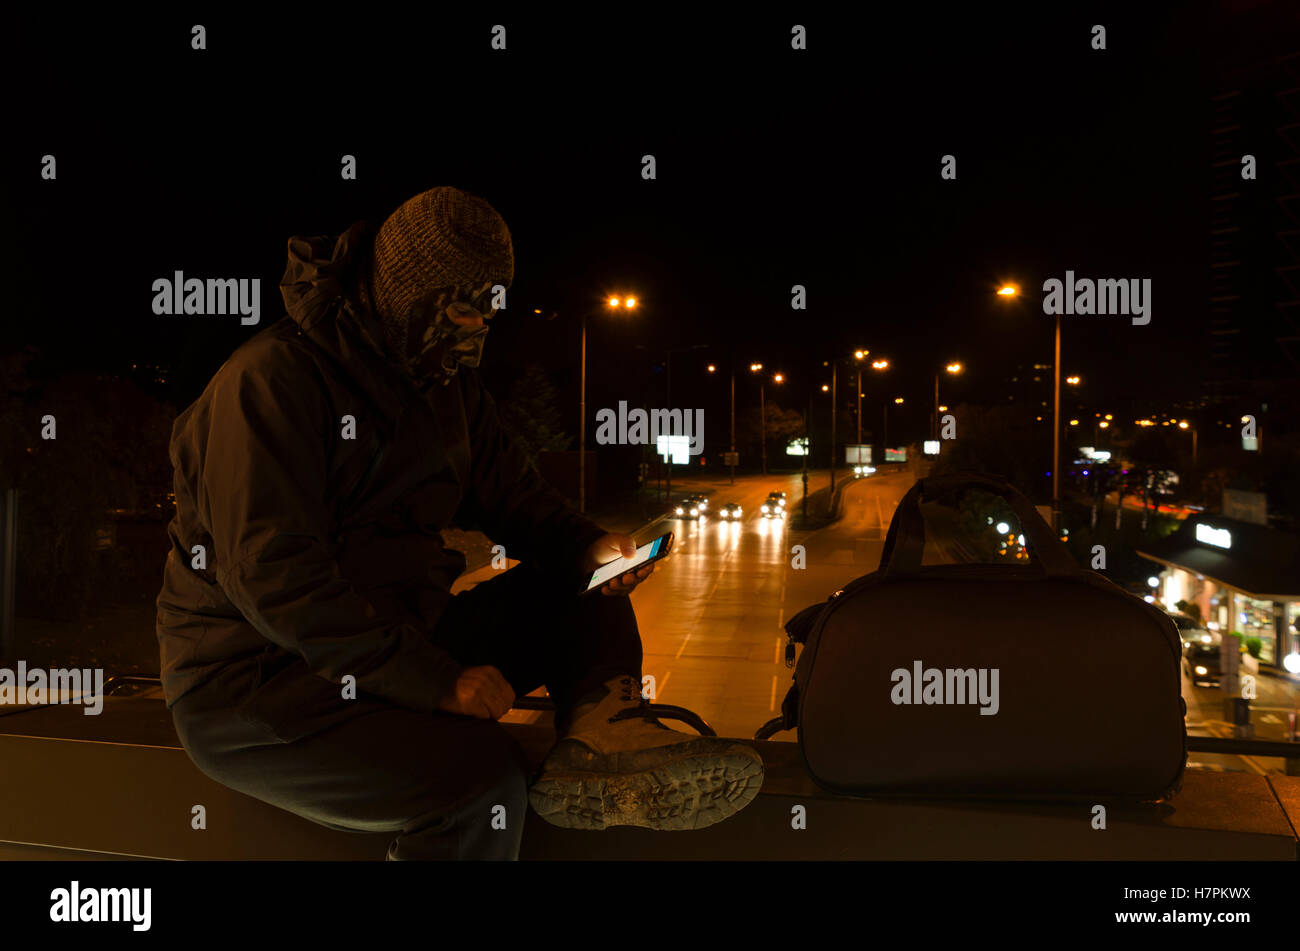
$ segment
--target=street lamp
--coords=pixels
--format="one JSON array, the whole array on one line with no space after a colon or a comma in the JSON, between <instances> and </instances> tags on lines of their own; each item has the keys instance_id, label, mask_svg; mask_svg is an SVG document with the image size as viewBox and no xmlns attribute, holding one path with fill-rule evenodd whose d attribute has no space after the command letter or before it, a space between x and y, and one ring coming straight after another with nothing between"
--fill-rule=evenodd
<instances>
[{"instance_id":1,"label":"street lamp","mask_svg":"<svg viewBox=\"0 0 1300 951\"><path fill-rule=\"evenodd\" d=\"M1196 427L1186 420L1178 423L1180 429L1185 430L1191 429L1193 443L1193 467L1197 466L1197 451L1198 433Z\"/></svg>"},{"instance_id":2,"label":"street lamp","mask_svg":"<svg viewBox=\"0 0 1300 951\"><path fill-rule=\"evenodd\" d=\"M579 499L579 511L585 514L585 471L586 415L585 385L586 379L587 347L587 319L594 311L583 311L581 325L580 411ZM611 296L605 302L606 309L612 312L621 310L630 311L637 307L639 301L634 297L625 297Z\"/></svg>"},{"instance_id":3,"label":"street lamp","mask_svg":"<svg viewBox=\"0 0 1300 951\"><path fill-rule=\"evenodd\" d=\"M937 440L939 437L939 413L947 407L940 407L939 400L939 380L940 372L936 371L934 379L934 398L935 406L933 438ZM964 367L962 363L954 361L947 364L942 370L953 376L963 373Z\"/></svg>"},{"instance_id":4,"label":"street lamp","mask_svg":"<svg viewBox=\"0 0 1300 951\"><path fill-rule=\"evenodd\" d=\"M1055 315L1054 374L1053 448L1052 471L1052 497L1051 510L1053 531L1059 538L1060 532L1060 505L1059 484L1061 423L1060 412L1061 375L1060 369L1061 333L1061 310L1059 306ZM1018 295L1018 288L1009 284L1001 288L997 293L1004 298L1011 298ZM1075 385L1079 378L1074 377Z\"/></svg>"},{"instance_id":5,"label":"street lamp","mask_svg":"<svg viewBox=\"0 0 1300 951\"><path fill-rule=\"evenodd\" d=\"M861 436L861 402L862 398L861 383L861 363L868 356L870 351L863 349L854 351L854 358L856 362L857 373L856 404L856 416L857 428L855 456L855 463L861 465L862 461L860 456Z\"/></svg>"},{"instance_id":6,"label":"street lamp","mask_svg":"<svg viewBox=\"0 0 1300 951\"><path fill-rule=\"evenodd\" d=\"M735 478L735 369L734 358L730 375L730 450L729 455L730 484L734 485ZM707 371L712 374L716 372L717 368L715 364L708 364Z\"/></svg>"},{"instance_id":7,"label":"street lamp","mask_svg":"<svg viewBox=\"0 0 1300 951\"><path fill-rule=\"evenodd\" d=\"M766 441L765 418L765 399L763 381L760 376L760 401L761 435L760 453L761 457L761 471L763 475L767 475L766 468ZM760 373L763 369L763 364L755 362L751 364L750 369L752 373Z\"/></svg>"},{"instance_id":8,"label":"street lamp","mask_svg":"<svg viewBox=\"0 0 1300 951\"><path fill-rule=\"evenodd\" d=\"M885 403L883 407L882 416L882 453L887 453L887 448L888 442L887 438L888 414L888 408L889 404ZM894 405L903 405L904 401L904 397L898 397L893 400ZM887 461L882 457L882 462Z\"/></svg>"}]
</instances>

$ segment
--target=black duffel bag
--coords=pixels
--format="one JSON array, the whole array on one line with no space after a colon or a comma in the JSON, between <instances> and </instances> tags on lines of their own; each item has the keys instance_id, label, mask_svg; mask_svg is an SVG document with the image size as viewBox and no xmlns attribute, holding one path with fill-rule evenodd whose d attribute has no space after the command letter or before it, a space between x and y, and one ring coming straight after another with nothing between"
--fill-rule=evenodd
<instances>
[{"instance_id":1,"label":"black duffel bag","mask_svg":"<svg viewBox=\"0 0 1300 951\"><path fill-rule=\"evenodd\" d=\"M1092 571L1082 570L1025 497L1002 480L979 475L957 475L919 480L903 498L891 523L879 569L792 617L785 627L792 641L806 643L782 709L785 728L796 727L806 770L821 787L847 795L1146 801L1171 797L1180 788L1187 757L1184 701L1181 696L1180 638L1167 614ZM1008 548L989 563L922 565L927 526L920 504L955 498L973 490L1015 515L1020 531L1008 534ZM960 551L961 541L935 537L931 549ZM955 509L931 505L932 518Z\"/></svg>"}]
</instances>

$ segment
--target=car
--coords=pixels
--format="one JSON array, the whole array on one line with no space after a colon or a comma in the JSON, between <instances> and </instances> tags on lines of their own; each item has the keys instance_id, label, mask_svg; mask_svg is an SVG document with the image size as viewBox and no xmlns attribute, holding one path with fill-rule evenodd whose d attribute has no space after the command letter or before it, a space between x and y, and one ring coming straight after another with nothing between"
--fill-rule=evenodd
<instances>
[{"instance_id":1,"label":"car","mask_svg":"<svg viewBox=\"0 0 1300 951\"><path fill-rule=\"evenodd\" d=\"M786 504L786 493L781 491L774 491L769 494L764 504L774 504L784 508Z\"/></svg>"},{"instance_id":2,"label":"car","mask_svg":"<svg viewBox=\"0 0 1300 951\"><path fill-rule=\"evenodd\" d=\"M707 500L699 496L686 496L679 501L674 508L674 513L677 518L684 519L699 519L704 517L707 504Z\"/></svg>"},{"instance_id":3,"label":"car","mask_svg":"<svg viewBox=\"0 0 1300 951\"><path fill-rule=\"evenodd\" d=\"M770 497L760 505L760 513L763 518L784 519L786 515L784 504L784 500L776 500Z\"/></svg>"},{"instance_id":4,"label":"car","mask_svg":"<svg viewBox=\"0 0 1300 951\"><path fill-rule=\"evenodd\" d=\"M873 474L877 471L875 467L865 464L860 465L854 465L853 470L855 477L864 477Z\"/></svg>"},{"instance_id":5,"label":"car","mask_svg":"<svg viewBox=\"0 0 1300 951\"><path fill-rule=\"evenodd\" d=\"M718 515L720 519L731 521L738 521L742 518L743 510L739 503L730 502L721 506L718 510Z\"/></svg>"},{"instance_id":6,"label":"car","mask_svg":"<svg viewBox=\"0 0 1300 951\"><path fill-rule=\"evenodd\" d=\"M1221 638L1219 634L1205 630L1197 620L1186 615L1171 613L1170 615L1178 628L1183 647L1183 655L1189 678L1195 684L1203 684L1219 685L1221 678L1220 655Z\"/></svg>"}]
</instances>

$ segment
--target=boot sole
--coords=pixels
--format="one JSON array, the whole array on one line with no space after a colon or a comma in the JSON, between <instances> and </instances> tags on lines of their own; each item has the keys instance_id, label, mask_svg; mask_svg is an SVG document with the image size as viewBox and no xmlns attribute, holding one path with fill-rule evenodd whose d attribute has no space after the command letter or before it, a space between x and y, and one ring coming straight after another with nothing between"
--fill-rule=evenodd
<instances>
[{"instance_id":1,"label":"boot sole","mask_svg":"<svg viewBox=\"0 0 1300 951\"><path fill-rule=\"evenodd\" d=\"M533 784L528 795L533 808L544 820L559 827L584 830L602 830L614 826L632 826L665 831L702 829L730 817L752 802L762 787L764 771L761 759L753 752L687 754L649 769L624 774L605 772L566 770L546 773Z\"/></svg>"}]
</instances>

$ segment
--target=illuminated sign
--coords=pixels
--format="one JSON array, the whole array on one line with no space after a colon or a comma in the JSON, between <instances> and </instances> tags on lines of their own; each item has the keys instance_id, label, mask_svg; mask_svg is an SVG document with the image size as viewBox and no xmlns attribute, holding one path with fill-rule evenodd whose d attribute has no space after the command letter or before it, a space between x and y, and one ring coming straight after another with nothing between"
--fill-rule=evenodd
<instances>
[{"instance_id":1,"label":"illuminated sign","mask_svg":"<svg viewBox=\"0 0 1300 951\"><path fill-rule=\"evenodd\" d=\"M657 449L660 456L674 464L690 464L690 450L691 437L684 435L658 435L657 440ZM667 459L671 446L672 460Z\"/></svg>"},{"instance_id":2,"label":"illuminated sign","mask_svg":"<svg viewBox=\"0 0 1300 951\"><path fill-rule=\"evenodd\" d=\"M1204 523L1198 523L1195 530L1197 541L1225 549L1231 549L1231 533L1226 529L1220 529Z\"/></svg>"},{"instance_id":3,"label":"illuminated sign","mask_svg":"<svg viewBox=\"0 0 1300 951\"><path fill-rule=\"evenodd\" d=\"M800 456L809 454L809 441L807 437L791 440L788 444L786 450L786 454Z\"/></svg>"},{"instance_id":4,"label":"illuminated sign","mask_svg":"<svg viewBox=\"0 0 1300 951\"><path fill-rule=\"evenodd\" d=\"M923 453L926 455L939 455L940 451L940 442L937 440L926 440L923 444Z\"/></svg>"}]
</instances>

